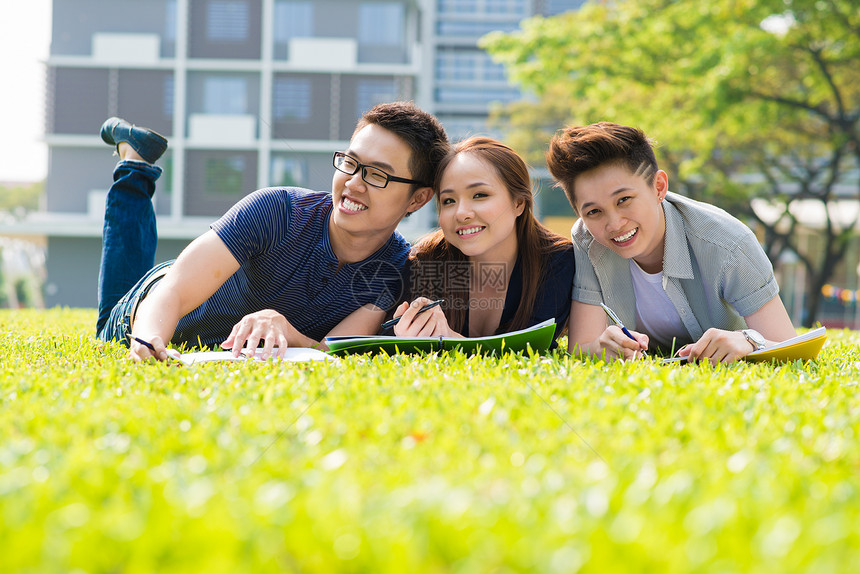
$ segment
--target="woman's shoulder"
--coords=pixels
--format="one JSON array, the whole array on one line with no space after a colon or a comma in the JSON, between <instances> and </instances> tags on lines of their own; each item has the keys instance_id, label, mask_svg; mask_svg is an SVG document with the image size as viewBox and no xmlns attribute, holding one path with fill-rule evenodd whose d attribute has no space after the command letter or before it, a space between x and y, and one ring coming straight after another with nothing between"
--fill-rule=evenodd
<instances>
[{"instance_id":1,"label":"woman's shoulder","mask_svg":"<svg viewBox=\"0 0 860 574\"><path fill-rule=\"evenodd\" d=\"M546 267L546 274L557 277L561 280L566 278L572 280L575 267L575 260L574 256L573 245L569 242L564 244L558 245L551 249L544 252L543 257Z\"/></svg>"},{"instance_id":2,"label":"woman's shoulder","mask_svg":"<svg viewBox=\"0 0 860 574\"><path fill-rule=\"evenodd\" d=\"M554 263L558 262L571 261L573 260L573 244L567 241L566 243L553 246L545 251L544 256L546 259Z\"/></svg>"}]
</instances>

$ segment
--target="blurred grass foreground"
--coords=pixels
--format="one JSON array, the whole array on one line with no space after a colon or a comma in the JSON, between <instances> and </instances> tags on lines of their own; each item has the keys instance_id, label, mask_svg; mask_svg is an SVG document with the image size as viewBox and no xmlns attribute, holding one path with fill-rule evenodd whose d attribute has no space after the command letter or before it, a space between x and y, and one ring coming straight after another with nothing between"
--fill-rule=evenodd
<instances>
[{"instance_id":1,"label":"blurred grass foreground","mask_svg":"<svg viewBox=\"0 0 860 574\"><path fill-rule=\"evenodd\" d=\"M90 310L0 310L0 571L5 573L234 572L763 572L850 572L860 564L860 358L857 332L832 331L818 361L804 365L664 366L652 360L624 364L574 360L562 353L545 356L468 357L458 353L428 356L350 357L337 364L205 364L192 367L131 363L120 345L103 345L93 337L94 312Z\"/></svg>"}]
</instances>

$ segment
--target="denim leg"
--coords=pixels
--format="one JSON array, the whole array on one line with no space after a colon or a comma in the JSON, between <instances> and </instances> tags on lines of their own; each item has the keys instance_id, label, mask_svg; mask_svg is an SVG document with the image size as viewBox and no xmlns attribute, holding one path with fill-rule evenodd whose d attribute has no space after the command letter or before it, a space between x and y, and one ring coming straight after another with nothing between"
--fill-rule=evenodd
<instances>
[{"instance_id":1,"label":"denim leg","mask_svg":"<svg viewBox=\"0 0 860 574\"><path fill-rule=\"evenodd\" d=\"M161 279L175 260L170 260L162 263L149 270L128 292L123 295L110 311L105 323L100 325L97 332L98 338L105 341L119 341L128 347L129 341L127 337L131 331L132 317L138 304Z\"/></svg>"},{"instance_id":2,"label":"denim leg","mask_svg":"<svg viewBox=\"0 0 860 574\"><path fill-rule=\"evenodd\" d=\"M157 240L156 218L151 199L155 191L155 183L162 173L161 167L133 160L119 162L114 171L114 182L107 195L103 233L103 243L98 287L99 311L96 331L100 334L117 302L153 267Z\"/></svg>"}]
</instances>

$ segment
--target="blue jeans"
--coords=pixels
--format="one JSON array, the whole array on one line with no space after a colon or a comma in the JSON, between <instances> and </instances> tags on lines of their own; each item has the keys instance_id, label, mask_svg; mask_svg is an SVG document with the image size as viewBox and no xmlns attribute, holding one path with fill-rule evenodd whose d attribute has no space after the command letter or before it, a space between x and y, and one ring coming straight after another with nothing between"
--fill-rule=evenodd
<instances>
[{"instance_id":1,"label":"blue jeans","mask_svg":"<svg viewBox=\"0 0 860 574\"><path fill-rule=\"evenodd\" d=\"M151 199L155 191L155 183L162 173L162 168L143 162L128 160L118 162L113 174L114 182L107 195L103 233L103 243L98 287L99 311L96 330L99 338L106 341L117 340L127 345L132 312L154 283L151 279L160 276L159 272L172 262L168 262L153 268L157 239L156 217Z\"/></svg>"}]
</instances>

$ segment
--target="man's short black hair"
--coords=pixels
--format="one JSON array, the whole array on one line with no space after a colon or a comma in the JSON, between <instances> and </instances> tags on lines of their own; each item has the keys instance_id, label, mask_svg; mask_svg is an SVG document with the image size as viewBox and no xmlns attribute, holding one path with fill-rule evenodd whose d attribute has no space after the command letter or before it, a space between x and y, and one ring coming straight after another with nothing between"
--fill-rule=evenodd
<instances>
[{"instance_id":1,"label":"man's short black hair","mask_svg":"<svg viewBox=\"0 0 860 574\"><path fill-rule=\"evenodd\" d=\"M375 124L390 131L402 139L412 149L409 164L412 179L432 185L439 164L448 152L450 147L447 135L442 125L436 117L422 110L412 102L397 101L393 102L378 104L363 114L358 122L354 134L368 125ZM413 191L419 187L414 185Z\"/></svg>"}]
</instances>

